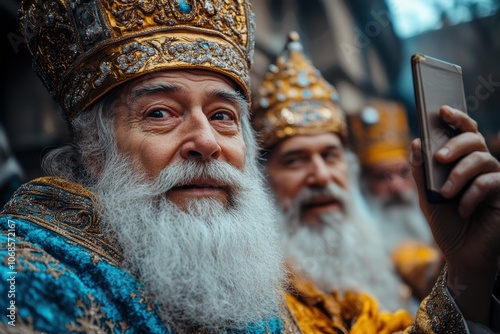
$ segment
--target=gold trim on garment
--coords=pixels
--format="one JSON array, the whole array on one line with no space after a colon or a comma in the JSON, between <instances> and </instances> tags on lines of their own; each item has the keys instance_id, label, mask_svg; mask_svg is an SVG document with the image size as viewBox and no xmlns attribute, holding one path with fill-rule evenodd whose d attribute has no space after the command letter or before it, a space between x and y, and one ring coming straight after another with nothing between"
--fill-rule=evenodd
<instances>
[{"instance_id":1,"label":"gold trim on garment","mask_svg":"<svg viewBox=\"0 0 500 334\"><path fill-rule=\"evenodd\" d=\"M104 235L101 225L101 218L95 207L95 196L86 188L78 184L54 177L42 177L22 185L4 207L1 215L27 220L68 239L68 243L74 242L107 259L114 265L118 266L123 260L122 250L117 243L110 240Z\"/></svg>"}]
</instances>

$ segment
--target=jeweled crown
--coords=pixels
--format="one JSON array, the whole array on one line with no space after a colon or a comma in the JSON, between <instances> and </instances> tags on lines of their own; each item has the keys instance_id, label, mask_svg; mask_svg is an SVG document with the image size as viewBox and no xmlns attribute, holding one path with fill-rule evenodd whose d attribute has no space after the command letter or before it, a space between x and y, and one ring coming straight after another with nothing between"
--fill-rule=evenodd
<instances>
[{"instance_id":1,"label":"jeweled crown","mask_svg":"<svg viewBox=\"0 0 500 334\"><path fill-rule=\"evenodd\" d=\"M284 50L275 63L270 65L262 83L259 88L253 106L253 116L252 123L258 135L262 148L271 148L284 138L297 135L309 135L330 132L338 134L345 143L347 135L347 126L344 112L340 109L338 94L335 88L325 80L319 71L303 53L303 48L298 33L291 32Z\"/></svg>"},{"instance_id":2,"label":"jeweled crown","mask_svg":"<svg viewBox=\"0 0 500 334\"><path fill-rule=\"evenodd\" d=\"M409 159L410 131L405 108L403 104L391 100L371 99L360 111L349 115L349 124L351 137L354 149L357 154L361 164L365 166L396 159Z\"/></svg>"},{"instance_id":3,"label":"jeweled crown","mask_svg":"<svg viewBox=\"0 0 500 334\"><path fill-rule=\"evenodd\" d=\"M250 78L249 73L253 58L254 44L254 15L248 0L22 0L20 10L20 25L33 59L33 66L51 95L62 107L70 120L108 91L119 84L149 72L166 69L207 69L227 75L240 86L250 100Z\"/></svg>"}]
</instances>

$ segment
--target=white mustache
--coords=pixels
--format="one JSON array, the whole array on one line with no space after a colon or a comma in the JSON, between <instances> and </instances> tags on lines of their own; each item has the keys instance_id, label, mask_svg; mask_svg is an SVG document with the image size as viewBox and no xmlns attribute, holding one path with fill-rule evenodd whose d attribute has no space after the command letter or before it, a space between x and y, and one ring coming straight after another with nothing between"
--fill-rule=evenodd
<instances>
[{"instance_id":1,"label":"white mustache","mask_svg":"<svg viewBox=\"0 0 500 334\"><path fill-rule=\"evenodd\" d=\"M175 187L183 186L197 179L202 179L212 181L221 186L228 188L231 195L247 186L246 178L243 172L234 167L228 163L215 160L204 162L192 160L182 162L171 164L164 168L159 174L153 182L147 185L150 189L150 193L155 196L165 193Z\"/></svg>"}]
</instances>

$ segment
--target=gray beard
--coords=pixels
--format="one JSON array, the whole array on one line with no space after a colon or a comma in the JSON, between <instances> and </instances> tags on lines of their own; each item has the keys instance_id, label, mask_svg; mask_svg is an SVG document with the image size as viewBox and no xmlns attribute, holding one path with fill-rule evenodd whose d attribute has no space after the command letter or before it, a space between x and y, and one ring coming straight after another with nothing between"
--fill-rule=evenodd
<instances>
[{"instance_id":1,"label":"gray beard","mask_svg":"<svg viewBox=\"0 0 500 334\"><path fill-rule=\"evenodd\" d=\"M303 275L313 281L319 288L328 293L334 291L344 293L350 290L367 293L376 298L382 309L391 311L409 307L407 298L403 295L408 292L397 276L390 260L385 254L382 247L382 239L373 219L367 214L365 204L358 193L351 194L331 182L322 192L331 194L344 204L345 212L338 212L334 214L325 214L320 217L321 229L312 229L306 224L300 222L300 213L301 203L308 200L309 196L315 196L315 192L308 189L303 193L299 194L288 212L281 211L281 239L287 262Z\"/></svg>"},{"instance_id":2,"label":"gray beard","mask_svg":"<svg viewBox=\"0 0 500 334\"><path fill-rule=\"evenodd\" d=\"M366 197L368 202L384 236L384 245L387 255L391 253L397 245L406 241L420 241L430 245L435 245L434 240L430 229L420 209L416 192L409 192L395 198L378 198L369 194Z\"/></svg>"},{"instance_id":3,"label":"gray beard","mask_svg":"<svg viewBox=\"0 0 500 334\"><path fill-rule=\"evenodd\" d=\"M248 167L243 173L228 164L215 161L204 163L193 161L167 166L152 183L137 176L130 163L115 155L106 165L94 190L101 204L106 230L121 244L125 258L124 267L136 276L144 286L146 292L155 302L164 321L168 324L182 330L199 327L222 332L224 327L241 328L277 315L279 311L284 273L282 256L279 248L275 220L275 211L259 176ZM210 177L226 184L230 189L230 200L227 208L214 199L191 200L185 213L166 198L165 193L174 186L196 177Z\"/></svg>"}]
</instances>

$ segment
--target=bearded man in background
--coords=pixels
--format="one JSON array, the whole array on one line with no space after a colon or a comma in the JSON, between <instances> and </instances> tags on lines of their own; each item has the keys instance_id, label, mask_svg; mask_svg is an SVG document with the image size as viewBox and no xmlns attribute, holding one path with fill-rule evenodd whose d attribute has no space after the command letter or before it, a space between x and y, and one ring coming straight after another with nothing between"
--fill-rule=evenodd
<instances>
[{"instance_id":1,"label":"bearded man in background","mask_svg":"<svg viewBox=\"0 0 500 334\"><path fill-rule=\"evenodd\" d=\"M299 277L310 280L315 287L312 291L302 291L305 296L317 295L319 290L328 296L335 295L330 304L342 304L346 299L351 306L345 309L356 309L354 319L362 318L360 305L379 305L382 310L393 312L409 308L409 292L399 279L383 250L382 239L375 222L368 214L359 190L359 167L355 156L348 148L346 118L340 107L336 90L321 75L304 54L298 34L292 31L284 51L270 67L256 97L253 115L253 123L261 142L263 167L280 216L279 221L281 242L287 263L295 280ZM410 315L402 311L393 317L393 323L407 325L412 322ZM351 315L337 316L340 328L349 330L352 322ZM375 311L376 316L370 320L375 325L379 311ZM365 310L374 310L365 306Z\"/></svg>"},{"instance_id":2,"label":"bearded man in background","mask_svg":"<svg viewBox=\"0 0 500 334\"><path fill-rule=\"evenodd\" d=\"M418 302L429 294L444 264L444 258L435 243L430 229L419 205L417 188L411 173L410 154L410 130L404 105L395 101L372 97L360 111L349 115L350 138L361 165L361 176L360 181L362 194L366 200L384 240L383 245L387 256L391 258L402 279L411 287L413 296Z\"/></svg>"}]
</instances>

